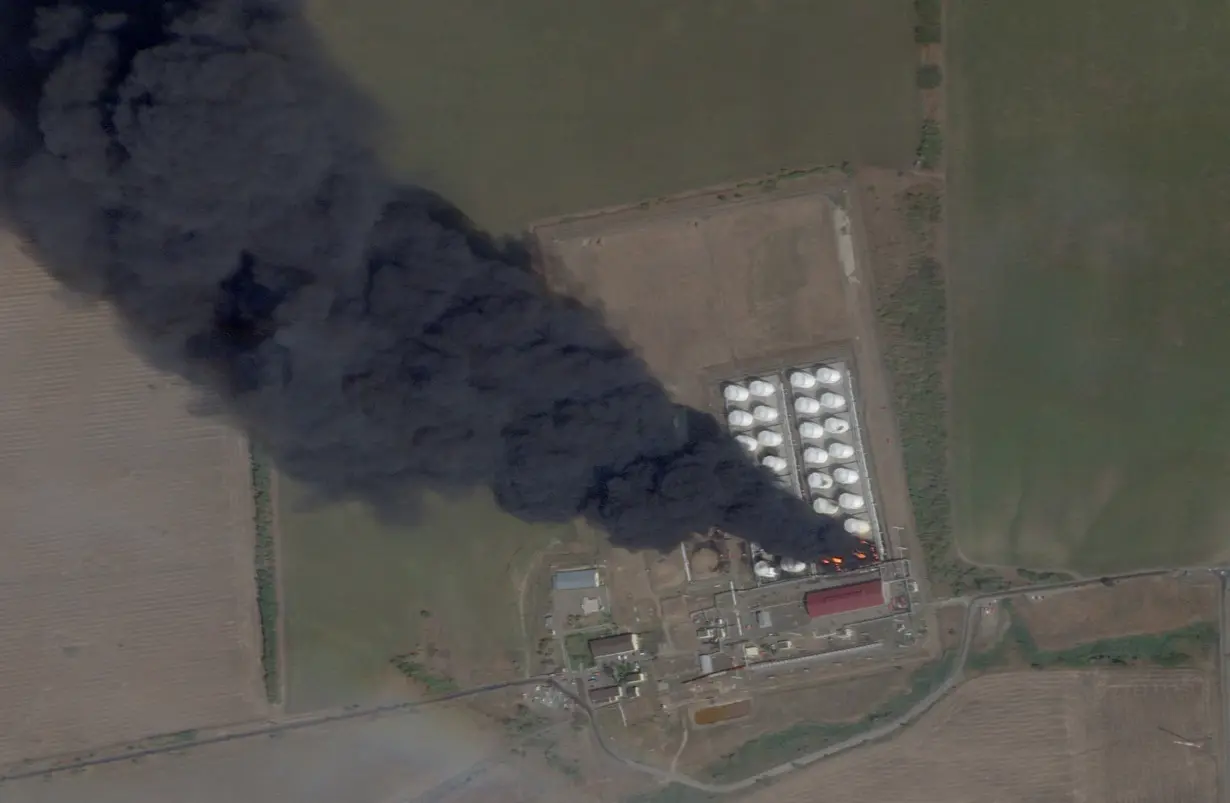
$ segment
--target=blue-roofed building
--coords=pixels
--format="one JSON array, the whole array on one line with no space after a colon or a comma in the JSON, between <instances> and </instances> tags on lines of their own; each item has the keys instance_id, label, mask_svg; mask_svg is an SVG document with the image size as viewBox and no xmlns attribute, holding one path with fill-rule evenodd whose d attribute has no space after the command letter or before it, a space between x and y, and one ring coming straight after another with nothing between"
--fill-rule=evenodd
<instances>
[{"instance_id":1,"label":"blue-roofed building","mask_svg":"<svg viewBox=\"0 0 1230 803\"><path fill-rule=\"evenodd\" d=\"M587 589L592 589L600 586L600 578L598 569L593 567L588 568L558 571L553 575L553 589L557 591Z\"/></svg>"}]
</instances>

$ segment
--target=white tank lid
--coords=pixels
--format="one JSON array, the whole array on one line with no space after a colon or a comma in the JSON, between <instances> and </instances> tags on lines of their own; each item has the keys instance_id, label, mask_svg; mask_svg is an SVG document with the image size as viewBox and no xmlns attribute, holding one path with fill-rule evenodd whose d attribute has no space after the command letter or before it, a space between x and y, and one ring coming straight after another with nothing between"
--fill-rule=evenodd
<instances>
[{"instance_id":1,"label":"white tank lid","mask_svg":"<svg viewBox=\"0 0 1230 803\"><path fill-rule=\"evenodd\" d=\"M757 451L759 444L756 438L746 435L736 435L735 440L749 453Z\"/></svg>"},{"instance_id":2,"label":"white tank lid","mask_svg":"<svg viewBox=\"0 0 1230 803\"><path fill-rule=\"evenodd\" d=\"M804 461L809 464L818 465L825 465L830 461L830 457L828 453L825 449L818 447L807 447L803 452Z\"/></svg>"},{"instance_id":3,"label":"white tank lid","mask_svg":"<svg viewBox=\"0 0 1230 803\"><path fill-rule=\"evenodd\" d=\"M826 490L833 487L834 483L833 479L829 474L822 472L810 472L807 477L808 486L813 489L820 490Z\"/></svg>"},{"instance_id":4,"label":"white tank lid","mask_svg":"<svg viewBox=\"0 0 1230 803\"><path fill-rule=\"evenodd\" d=\"M768 423L776 422L780 416L779 412L775 408L764 405L759 405L753 409L752 414L756 421Z\"/></svg>"},{"instance_id":5,"label":"white tank lid","mask_svg":"<svg viewBox=\"0 0 1230 803\"><path fill-rule=\"evenodd\" d=\"M825 431L821 425L813 422L801 422L799 426L798 430L801 437L811 439L819 439L824 437Z\"/></svg>"},{"instance_id":6,"label":"white tank lid","mask_svg":"<svg viewBox=\"0 0 1230 803\"><path fill-rule=\"evenodd\" d=\"M775 386L771 383L760 379L751 381L748 385L748 389L751 394L758 397L770 397L774 395L776 391Z\"/></svg>"},{"instance_id":7,"label":"white tank lid","mask_svg":"<svg viewBox=\"0 0 1230 803\"><path fill-rule=\"evenodd\" d=\"M846 531L855 535L865 535L870 533L871 527L869 523L865 520L857 518L847 518L844 523L843 526Z\"/></svg>"},{"instance_id":8,"label":"white tank lid","mask_svg":"<svg viewBox=\"0 0 1230 803\"><path fill-rule=\"evenodd\" d=\"M860 479L860 475L858 471L845 467L838 467L833 472L833 476L836 481L844 485L850 485L858 483Z\"/></svg>"},{"instance_id":9,"label":"white tank lid","mask_svg":"<svg viewBox=\"0 0 1230 803\"><path fill-rule=\"evenodd\" d=\"M734 410L729 413L727 417L730 425L734 427L747 427L752 425L755 419L752 414L742 410Z\"/></svg>"},{"instance_id":10,"label":"white tank lid","mask_svg":"<svg viewBox=\"0 0 1230 803\"><path fill-rule=\"evenodd\" d=\"M820 406L832 410L843 410L846 406L846 399L839 394L828 392L821 394L818 401Z\"/></svg>"},{"instance_id":11,"label":"white tank lid","mask_svg":"<svg viewBox=\"0 0 1230 803\"><path fill-rule=\"evenodd\" d=\"M816 377L820 383L831 385L839 383L842 379L842 373L838 370L829 366L822 366L816 370Z\"/></svg>"},{"instance_id":12,"label":"white tank lid","mask_svg":"<svg viewBox=\"0 0 1230 803\"><path fill-rule=\"evenodd\" d=\"M849 431L850 427L849 421L843 418L835 416L830 416L825 419L823 423L823 428L828 432L834 434L843 434Z\"/></svg>"},{"instance_id":13,"label":"white tank lid","mask_svg":"<svg viewBox=\"0 0 1230 803\"><path fill-rule=\"evenodd\" d=\"M796 411L802 414L809 415L814 414L819 412L821 408L821 404L815 399L808 397L800 397L795 400L794 404Z\"/></svg>"},{"instance_id":14,"label":"white tank lid","mask_svg":"<svg viewBox=\"0 0 1230 803\"><path fill-rule=\"evenodd\" d=\"M775 473L784 473L788 467L787 461L780 457L773 455L769 455L761 459L761 464Z\"/></svg>"},{"instance_id":15,"label":"white tank lid","mask_svg":"<svg viewBox=\"0 0 1230 803\"><path fill-rule=\"evenodd\" d=\"M818 498L813 501L813 509L818 514L831 516L837 514L840 509L836 503L826 498Z\"/></svg>"},{"instance_id":16,"label":"white tank lid","mask_svg":"<svg viewBox=\"0 0 1230 803\"><path fill-rule=\"evenodd\" d=\"M783 437L780 433L769 430L758 432L757 439L762 446L772 447L779 446L783 443Z\"/></svg>"},{"instance_id":17,"label":"white tank lid","mask_svg":"<svg viewBox=\"0 0 1230 803\"><path fill-rule=\"evenodd\" d=\"M828 447L828 452L833 459L840 460L847 460L854 456L854 450L852 446L842 443L834 443Z\"/></svg>"},{"instance_id":18,"label":"white tank lid","mask_svg":"<svg viewBox=\"0 0 1230 803\"><path fill-rule=\"evenodd\" d=\"M791 373L789 379L792 386L796 388L804 389L808 389L816 386L818 380L812 374L801 371L796 371Z\"/></svg>"},{"instance_id":19,"label":"white tank lid","mask_svg":"<svg viewBox=\"0 0 1230 803\"><path fill-rule=\"evenodd\" d=\"M723 395L726 400L737 402L746 401L750 395L748 390L743 386L736 384L728 384L723 389Z\"/></svg>"},{"instance_id":20,"label":"white tank lid","mask_svg":"<svg viewBox=\"0 0 1230 803\"><path fill-rule=\"evenodd\" d=\"M865 505L865 501L861 495L850 493L842 493L838 498L838 503L843 509L855 511L864 509Z\"/></svg>"}]
</instances>

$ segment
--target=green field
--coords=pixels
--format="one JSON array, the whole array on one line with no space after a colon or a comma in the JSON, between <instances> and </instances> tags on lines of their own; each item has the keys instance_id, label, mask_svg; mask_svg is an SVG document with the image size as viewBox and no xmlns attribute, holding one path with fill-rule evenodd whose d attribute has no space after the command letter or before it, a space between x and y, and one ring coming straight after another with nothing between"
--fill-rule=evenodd
<instances>
[{"instance_id":1,"label":"green field","mask_svg":"<svg viewBox=\"0 0 1230 803\"><path fill-rule=\"evenodd\" d=\"M287 703L292 712L362 701L397 691L395 682L403 675L419 681L426 692L520 675L512 663L521 660L522 641L516 585L535 553L555 538L566 539L572 536L572 527L531 527L500 512L487 494L475 494L462 500L429 499L416 528L385 527L356 504L318 509L307 507L303 493L284 481L279 495L282 575L285 619ZM436 665L422 666L414 651L432 645Z\"/></svg>"},{"instance_id":2,"label":"green field","mask_svg":"<svg viewBox=\"0 0 1230 803\"><path fill-rule=\"evenodd\" d=\"M1207 561L1227 554L1225 489L1230 482L1230 380L1223 368L1230 346L1230 175L1225 165L1230 126L1230 5L1203 1L1057 0L1017 3L954 0L946 20L950 117L946 133L950 163L950 305L954 344L954 497L958 541L965 556L977 562L1069 568L1086 573Z\"/></svg>"},{"instance_id":3,"label":"green field","mask_svg":"<svg viewBox=\"0 0 1230 803\"><path fill-rule=\"evenodd\" d=\"M482 224L502 230L516 230L534 219L647 198L793 167L852 161L903 167L912 163L920 123L910 2L850 2L846 0L670 0L523 0L501 3L478 0L310 0L310 12L338 60L387 115L389 157L412 178L446 195Z\"/></svg>"}]
</instances>

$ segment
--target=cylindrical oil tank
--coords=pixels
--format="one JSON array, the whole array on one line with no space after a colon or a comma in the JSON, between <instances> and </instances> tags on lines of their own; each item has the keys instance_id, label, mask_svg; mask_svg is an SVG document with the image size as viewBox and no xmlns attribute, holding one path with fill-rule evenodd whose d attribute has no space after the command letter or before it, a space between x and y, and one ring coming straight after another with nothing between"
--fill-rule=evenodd
<instances>
[{"instance_id":1,"label":"cylindrical oil tank","mask_svg":"<svg viewBox=\"0 0 1230 803\"><path fill-rule=\"evenodd\" d=\"M770 430L765 430L758 433L756 437L760 445L767 447L775 447L780 446L783 442L783 437L780 433Z\"/></svg>"},{"instance_id":2,"label":"cylindrical oil tank","mask_svg":"<svg viewBox=\"0 0 1230 803\"><path fill-rule=\"evenodd\" d=\"M830 385L839 384L842 380L842 373L838 370L829 366L822 366L816 370L816 377L819 382L823 384Z\"/></svg>"},{"instance_id":3,"label":"cylindrical oil tank","mask_svg":"<svg viewBox=\"0 0 1230 803\"><path fill-rule=\"evenodd\" d=\"M830 462L830 457L828 453L825 449L818 447L807 447L803 452L804 462L811 465L824 465Z\"/></svg>"},{"instance_id":4,"label":"cylindrical oil tank","mask_svg":"<svg viewBox=\"0 0 1230 803\"><path fill-rule=\"evenodd\" d=\"M747 452L751 453L757 451L759 444L756 438L746 435L738 435L735 439Z\"/></svg>"},{"instance_id":5,"label":"cylindrical oil tank","mask_svg":"<svg viewBox=\"0 0 1230 803\"><path fill-rule=\"evenodd\" d=\"M752 414L756 421L763 423L774 423L779 419L780 415L778 411L772 407L764 405L759 405L753 409Z\"/></svg>"},{"instance_id":6,"label":"cylindrical oil tank","mask_svg":"<svg viewBox=\"0 0 1230 803\"><path fill-rule=\"evenodd\" d=\"M834 487L834 480L830 475L824 472L812 472L807 475L807 482L810 489L817 490L826 490Z\"/></svg>"},{"instance_id":7,"label":"cylindrical oil tank","mask_svg":"<svg viewBox=\"0 0 1230 803\"><path fill-rule=\"evenodd\" d=\"M838 393L826 392L820 395L818 402L820 407L830 410L843 410L846 406L846 399Z\"/></svg>"},{"instance_id":8,"label":"cylindrical oil tank","mask_svg":"<svg viewBox=\"0 0 1230 803\"><path fill-rule=\"evenodd\" d=\"M854 450L852 446L844 443L833 443L828 448L828 452L831 458L839 461L851 459L854 455Z\"/></svg>"},{"instance_id":9,"label":"cylindrical oil tank","mask_svg":"<svg viewBox=\"0 0 1230 803\"><path fill-rule=\"evenodd\" d=\"M839 483L845 485L853 485L858 483L860 479L860 473L853 469L845 467L838 467L833 472L834 479Z\"/></svg>"},{"instance_id":10,"label":"cylindrical oil tank","mask_svg":"<svg viewBox=\"0 0 1230 803\"><path fill-rule=\"evenodd\" d=\"M822 439L825 434L825 429L819 424L812 422L803 422L799 424L798 430L801 437L808 439Z\"/></svg>"},{"instance_id":11,"label":"cylindrical oil tank","mask_svg":"<svg viewBox=\"0 0 1230 803\"><path fill-rule=\"evenodd\" d=\"M801 574L807 572L807 564L796 559L787 558L781 561L780 567L783 571L789 574Z\"/></svg>"},{"instance_id":12,"label":"cylindrical oil tank","mask_svg":"<svg viewBox=\"0 0 1230 803\"><path fill-rule=\"evenodd\" d=\"M855 518L849 518L844 521L843 528L849 533L858 536L864 536L870 534L871 528L869 522L863 519Z\"/></svg>"},{"instance_id":13,"label":"cylindrical oil tank","mask_svg":"<svg viewBox=\"0 0 1230 803\"><path fill-rule=\"evenodd\" d=\"M723 395L726 400L732 402L743 402L748 400L750 396L748 389L738 384L728 384L723 389Z\"/></svg>"},{"instance_id":14,"label":"cylindrical oil tank","mask_svg":"<svg viewBox=\"0 0 1230 803\"><path fill-rule=\"evenodd\" d=\"M757 577L770 580L780 578L780 570L767 561L762 560L755 563L754 568L754 572Z\"/></svg>"},{"instance_id":15,"label":"cylindrical oil tank","mask_svg":"<svg viewBox=\"0 0 1230 803\"><path fill-rule=\"evenodd\" d=\"M748 385L748 389L751 395L763 398L772 397L776 391L775 386L771 383L760 379L751 381Z\"/></svg>"},{"instance_id":16,"label":"cylindrical oil tank","mask_svg":"<svg viewBox=\"0 0 1230 803\"><path fill-rule=\"evenodd\" d=\"M839 512L840 508L834 501L822 497L813 500L813 508L815 512L821 515L833 516Z\"/></svg>"},{"instance_id":17,"label":"cylindrical oil tank","mask_svg":"<svg viewBox=\"0 0 1230 803\"><path fill-rule=\"evenodd\" d=\"M819 412L821 408L821 404L815 399L808 397L800 397L795 400L794 405L797 412L804 415L813 415Z\"/></svg>"},{"instance_id":18,"label":"cylindrical oil tank","mask_svg":"<svg viewBox=\"0 0 1230 803\"><path fill-rule=\"evenodd\" d=\"M858 511L865 509L865 500L861 495L850 493L842 493L837 500L842 509L850 511Z\"/></svg>"},{"instance_id":19,"label":"cylindrical oil tank","mask_svg":"<svg viewBox=\"0 0 1230 803\"><path fill-rule=\"evenodd\" d=\"M790 374L789 380L792 387L803 389L809 389L815 387L817 383L816 377L809 373L801 371L795 371Z\"/></svg>"},{"instance_id":20,"label":"cylindrical oil tank","mask_svg":"<svg viewBox=\"0 0 1230 803\"><path fill-rule=\"evenodd\" d=\"M761 459L761 464L774 473L781 474L787 471L788 465L786 460L778 456L773 455L769 455Z\"/></svg>"},{"instance_id":21,"label":"cylindrical oil tank","mask_svg":"<svg viewBox=\"0 0 1230 803\"><path fill-rule=\"evenodd\" d=\"M850 430L850 425L849 421L843 418L835 416L830 416L825 419L823 423L823 427L825 431L831 434L844 434Z\"/></svg>"},{"instance_id":22,"label":"cylindrical oil tank","mask_svg":"<svg viewBox=\"0 0 1230 803\"><path fill-rule=\"evenodd\" d=\"M728 422L732 427L743 428L752 426L755 420L752 414L742 410L733 410L728 415Z\"/></svg>"}]
</instances>

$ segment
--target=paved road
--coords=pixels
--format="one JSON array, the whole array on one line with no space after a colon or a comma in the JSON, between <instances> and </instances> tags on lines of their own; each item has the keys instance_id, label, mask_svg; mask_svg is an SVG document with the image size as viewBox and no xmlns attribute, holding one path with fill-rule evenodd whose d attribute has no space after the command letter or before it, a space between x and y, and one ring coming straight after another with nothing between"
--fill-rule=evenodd
<instances>
[{"instance_id":1,"label":"paved road","mask_svg":"<svg viewBox=\"0 0 1230 803\"><path fill-rule=\"evenodd\" d=\"M614 759L633 769L658 778L714 794L727 794L743 791L758 784L866 744L892 736L928 711L964 680L964 669L973 641L975 619L979 616L983 603L1032 594L1074 589L1098 584L1104 580L1115 581L1170 574L1185 570L1156 569L1115 574L1097 578L1036 585L974 596L963 600L967 605L960 644L948 677L928 695L897 719L874 727L845 741L811 753L736 782L726 783L709 783L622 756L612 749L602 735L582 684L579 684L580 694L561 685L557 686L580 704L586 714L601 749ZM1223 644L1227 643L1225 633L1227 612L1224 594L1226 578L1223 574ZM1210 571L1206 568L1185 571Z\"/></svg>"}]
</instances>

